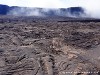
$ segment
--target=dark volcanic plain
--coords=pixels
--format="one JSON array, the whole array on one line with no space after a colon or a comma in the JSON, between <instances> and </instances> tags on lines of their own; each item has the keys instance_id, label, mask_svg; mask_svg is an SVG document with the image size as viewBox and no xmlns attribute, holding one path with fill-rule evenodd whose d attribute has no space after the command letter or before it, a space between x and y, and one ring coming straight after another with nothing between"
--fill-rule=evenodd
<instances>
[{"instance_id":1,"label":"dark volcanic plain","mask_svg":"<svg viewBox=\"0 0 100 75\"><path fill-rule=\"evenodd\" d=\"M25 17L7 16L0 16L0 75L100 75L100 23L98 19L83 19L70 18L60 17L34 17Z\"/></svg>"}]
</instances>

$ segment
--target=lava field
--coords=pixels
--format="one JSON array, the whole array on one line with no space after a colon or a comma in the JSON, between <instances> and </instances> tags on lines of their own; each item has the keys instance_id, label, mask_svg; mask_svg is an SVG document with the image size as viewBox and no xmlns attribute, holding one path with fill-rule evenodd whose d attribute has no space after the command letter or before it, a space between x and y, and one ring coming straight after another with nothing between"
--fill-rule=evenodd
<instances>
[{"instance_id":1,"label":"lava field","mask_svg":"<svg viewBox=\"0 0 100 75\"><path fill-rule=\"evenodd\" d=\"M20 16L22 17L12 16L0 16L0 75L100 75L100 20L98 19L88 19L84 18L82 19L63 17L30 17L26 17Z\"/></svg>"}]
</instances>

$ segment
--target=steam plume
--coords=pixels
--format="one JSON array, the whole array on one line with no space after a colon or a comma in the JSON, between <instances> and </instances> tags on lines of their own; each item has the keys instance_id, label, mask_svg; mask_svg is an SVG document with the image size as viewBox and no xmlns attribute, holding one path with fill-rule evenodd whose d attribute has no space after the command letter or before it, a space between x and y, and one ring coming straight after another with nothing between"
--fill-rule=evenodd
<instances>
[{"instance_id":1,"label":"steam plume","mask_svg":"<svg viewBox=\"0 0 100 75\"><path fill-rule=\"evenodd\" d=\"M6 4L12 6L20 6L29 7L33 7L48 8L63 8L74 7L78 7L79 6L84 8L87 10L85 12L91 16L91 17L96 18L100 18L100 13L99 15L100 11L100 0L40 0L42 1L38 0L0 0L0 4ZM38 12L33 13L38 15L39 13L40 12L36 13Z\"/></svg>"}]
</instances>

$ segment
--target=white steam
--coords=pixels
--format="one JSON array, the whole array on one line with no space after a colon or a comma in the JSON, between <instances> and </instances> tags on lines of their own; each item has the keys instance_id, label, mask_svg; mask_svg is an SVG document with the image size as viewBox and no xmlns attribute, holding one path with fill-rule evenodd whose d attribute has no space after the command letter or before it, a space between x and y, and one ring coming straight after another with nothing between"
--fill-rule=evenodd
<instances>
[{"instance_id":1,"label":"white steam","mask_svg":"<svg viewBox=\"0 0 100 75\"><path fill-rule=\"evenodd\" d=\"M44 15L40 13L39 10L38 10L34 8L35 9L31 8L16 8L12 10L7 13L7 15L11 15L22 16L42 16Z\"/></svg>"},{"instance_id":2,"label":"white steam","mask_svg":"<svg viewBox=\"0 0 100 75\"><path fill-rule=\"evenodd\" d=\"M62 8L75 7L79 6L85 8L86 9L86 13L90 15L92 17L96 18L100 18L100 0L0 0L0 4L6 4L12 6L20 6L29 7L33 7L48 8ZM40 13L35 12L37 13L33 13L36 14L38 15Z\"/></svg>"}]
</instances>

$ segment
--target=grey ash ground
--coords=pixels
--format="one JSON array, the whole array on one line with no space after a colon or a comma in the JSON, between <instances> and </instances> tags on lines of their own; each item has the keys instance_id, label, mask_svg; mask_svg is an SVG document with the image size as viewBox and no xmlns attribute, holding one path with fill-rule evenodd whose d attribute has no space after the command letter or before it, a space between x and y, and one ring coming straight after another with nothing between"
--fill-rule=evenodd
<instances>
[{"instance_id":1,"label":"grey ash ground","mask_svg":"<svg viewBox=\"0 0 100 75\"><path fill-rule=\"evenodd\" d=\"M99 20L91 20L87 19L78 20L69 18L65 18L61 17L62 18L56 17L57 18L50 17L52 18L27 17L23 17L5 16L1 16L0 19L0 75L100 75L100 49L100 24Z\"/></svg>"}]
</instances>

